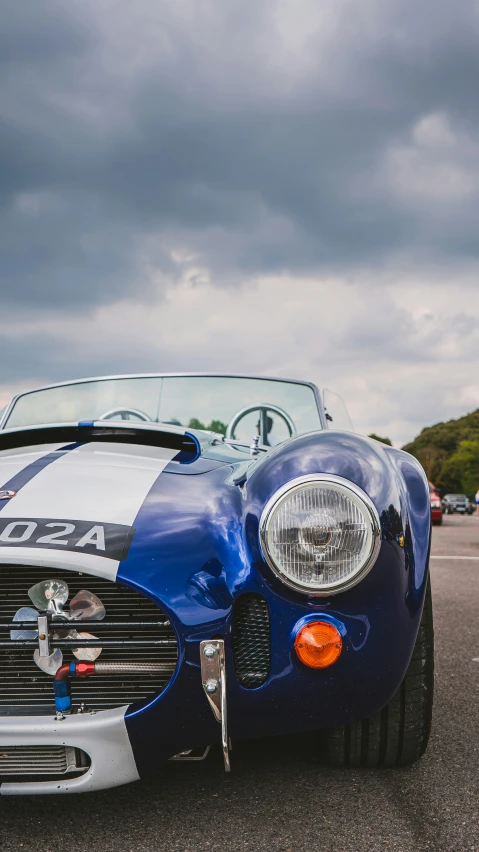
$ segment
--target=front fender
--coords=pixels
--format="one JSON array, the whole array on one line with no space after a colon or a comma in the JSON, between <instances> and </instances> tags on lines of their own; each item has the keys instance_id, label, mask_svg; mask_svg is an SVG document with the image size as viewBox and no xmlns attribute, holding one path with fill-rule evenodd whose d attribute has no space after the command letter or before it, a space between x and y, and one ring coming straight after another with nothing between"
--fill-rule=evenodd
<instances>
[{"instance_id":1,"label":"front fender","mask_svg":"<svg viewBox=\"0 0 479 852\"><path fill-rule=\"evenodd\" d=\"M120 566L118 578L156 596L177 630L184 661L167 690L146 708L131 708L125 717L140 775L146 774L165 754L218 741L220 734L201 689L199 641L216 636L224 637L227 654L227 681L229 733L233 740L329 727L368 718L386 705L398 689L410 661L420 621L427 578L430 529L428 485L421 468L408 455L354 434L327 431L298 437L272 450L252 465L246 478L236 479L235 471L219 469L202 476L161 476L136 522L138 545L133 544L127 560ZM293 478L314 473L332 474L348 479L366 492L378 511L381 524L381 545L377 560L367 575L353 589L325 598L314 597L289 589L266 564L260 548L259 525L264 506L277 490ZM271 666L269 678L260 688L246 689L237 681L234 663L234 615L236 600L246 593L260 594L267 601L270 617ZM307 669L294 653L294 637L299 625L317 617L338 625L343 639L343 651L335 665L323 670ZM161 509L168 513L160 524Z\"/></svg>"},{"instance_id":2,"label":"front fender","mask_svg":"<svg viewBox=\"0 0 479 852\"><path fill-rule=\"evenodd\" d=\"M246 537L251 558L273 593L306 604L310 611L323 612L351 620L351 635L356 634L360 623L367 638L350 649L352 654L368 654L371 677L378 683L376 698L372 698L367 715L378 710L388 702L402 681L411 657L420 622L427 580L431 529L429 493L427 479L419 463L407 453L388 447L376 441L349 433L328 431L301 436L276 448L254 468L245 486L246 498ZM357 485L369 496L377 510L381 524L381 546L377 560L367 576L356 587L326 598L317 598L287 589L264 560L259 541L259 522L264 505L278 489L294 478L315 473L337 475Z\"/></svg>"}]
</instances>

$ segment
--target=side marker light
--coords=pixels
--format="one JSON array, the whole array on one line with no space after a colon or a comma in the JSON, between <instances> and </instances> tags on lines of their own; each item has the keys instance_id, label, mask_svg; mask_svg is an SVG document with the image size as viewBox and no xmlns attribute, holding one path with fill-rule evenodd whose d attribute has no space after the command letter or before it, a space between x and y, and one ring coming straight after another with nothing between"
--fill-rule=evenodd
<instances>
[{"instance_id":1,"label":"side marker light","mask_svg":"<svg viewBox=\"0 0 479 852\"><path fill-rule=\"evenodd\" d=\"M342 638L336 627L329 622L315 621L307 624L301 628L295 638L294 647L299 660L310 668L319 669L329 667L337 661L342 651Z\"/></svg>"}]
</instances>

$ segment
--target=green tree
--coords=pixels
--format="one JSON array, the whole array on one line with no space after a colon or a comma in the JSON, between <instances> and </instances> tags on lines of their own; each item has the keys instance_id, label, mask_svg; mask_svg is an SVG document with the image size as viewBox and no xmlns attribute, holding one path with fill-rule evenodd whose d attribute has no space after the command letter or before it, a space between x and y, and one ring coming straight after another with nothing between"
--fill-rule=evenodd
<instances>
[{"instance_id":1,"label":"green tree","mask_svg":"<svg viewBox=\"0 0 479 852\"><path fill-rule=\"evenodd\" d=\"M372 433L367 437L369 437L387 445L392 446L392 443L389 438L385 437L378 436L377 434L373 433Z\"/></svg>"},{"instance_id":2,"label":"green tree","mask_svg":"<svg viewBox=\"0 0 479 852\"><path fill-rule=\"evenodd\" d=\"M446 492L456 492L464 493L470 496L474 495L479 485L479 440L465 440L460 442L455 453L444 463L438 483L440 488Z\"/></svg>"},{"instance_id":3,"label":"green tree","mask_svg":"<svg viewBox=\"0 0 479 852\"><path fill-rule=\"evenodd\" d=\"M438 487L440 482L444 465L448 458L447 453L442 449L433 445L419 448L416 452L415 455L423 467L429 480Z\"/></svg>"},{"instance_id":4,"label":"green tree","mask_svg":"<svg viewBox=\"0 0 479 852\"><path fill-rule=\"evenodd\" d=\"M426 428L410 443L402 448L417 457L418 451L433 446L443 451L446 459L455 452L460 442L464 440L479 440L479 409L463 417L446 422L442 422Z\"/></svg>"},{"instance_id":5,"label":"green tree","mask_svg":"<svg viewBox=\"0 0 479 852\"><path fill-rule=\"evenodd\" d=\"M206 428L204 424L199 420L196 418L191 418L188 424L188 428L196 429L201 430L205 430Z\"/></svg>"},{"instance_id":6,"label":"green tree","mask_svg":"<svg viewBox=\"0 0 479 852\"><path fill-rule=\"evenodd\" d=\"M207 427L203 422L196 418L191 418L188 424L188 428L206 431L211 431L220 434L225 434L227 428L226 424L219 420L213 419Z\"/></svg>"},{"instance_id":7,"label":"green tree","mask_svg":"<svg viewBox=\"0 0 479 852\"><path fill-rule=\"evenodd\" d=\"M424 468L429 479L440 489L441 493L459 491L470 495L474 493L479 484L479 477L470 490L472 482L476 476L476 457L479 444L479 409L458 419L439 423L425 429L411 442L402 448L416 457Z\"/></svg>"},{"instance_id":8,"label":"green tree","mask_svg":"<svg viewBox=\"0 0 479 852\"><path fill-rule=\"evenodd\" d=\"M216 420L212 420L208 427L207 426L208 430L220 434L226 434L227 425L220 420L214 419Z\"/></svg>"}]
</instances>

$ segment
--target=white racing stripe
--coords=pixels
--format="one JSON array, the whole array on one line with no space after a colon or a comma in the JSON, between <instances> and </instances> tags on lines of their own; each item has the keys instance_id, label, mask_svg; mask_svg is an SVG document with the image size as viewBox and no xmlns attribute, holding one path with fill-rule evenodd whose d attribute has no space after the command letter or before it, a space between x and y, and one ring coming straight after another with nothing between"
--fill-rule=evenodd
<instances>
[{"instance_id":1,"label":"white racing stripe","mask_svg":"<svg viewBox=\"0 0 479 852\"><path fill-rule=\"evenodd\" d=\"M17 448L1 451L0 456L0 489L11 479L31 464L48 454L60 449L65 446L65 442L59 443L39 445L34 448Z\"/></svg>"},{"instance_id":2,"label":"white racing stripe","mask_svg":"<svg viewBox=\"0 0 479 852\"><path fill-rule=\"evenodd\" d=\"M4 547L0 547L0 563L11 565L26 565L63 570L79 572L103 578L115 582L118 570L119 561L86 553L61 550L59 546L57 549L47 548L42 549L23 547Z\"/></svg>"},{"instance_id":3,"label":"white racing stripe","mask_svg":"<svg viewBox=\"0 0 479 852\"><path fill-rule=\"evenodd\" d=\"M124 452L110 453L102 443L90 443L67 453L43 470L21 489L2 511L2 517L23 518L47 517L54 519L69 519L122 524L131 526L146 496L161 472L176 454L177 450L161 449L161 457L151 455L143 460L126 448Z\"/></svg>"},{"instance_id":4,"label":"white racing stripe","mask_svg":"<svg viewBox=\"0 0 479 852\"><path fill-rule=\"evenodd\" d=\"M89 521L100 524L120 524L131 527L154 482L178 451L174 449L136 446L114 445L91 442L66 453L35 475L1 510L1 518L27 519L45 518L68 521ZM119 561L82 552L77 553L61 549L61 545L41 549L0 546L0 561L4 563L42 565L95 574L110 580L116 580Z\"/></svg>"}]
</instances>

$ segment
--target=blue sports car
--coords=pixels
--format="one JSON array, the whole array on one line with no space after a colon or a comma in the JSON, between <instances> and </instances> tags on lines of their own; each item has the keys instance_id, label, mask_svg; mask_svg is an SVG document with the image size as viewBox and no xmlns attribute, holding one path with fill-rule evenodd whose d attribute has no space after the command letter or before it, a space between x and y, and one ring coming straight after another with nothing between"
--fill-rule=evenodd
<instances>
[{"instance_id":1,"label":"blue sports car","mask_svg":"<svg viewBox=\"0 0 479 852\"><path fill-rule=\"evenodd\" d=\"M431 519L428 483L421 467L411 455L354 433L333 395L323 396L312 383L271 378L187 374L91 378L30 391L16 396L0 417L0 794L82 792L120 785L148 775L166 760L203 760L212 746L222 749L225 769L229 772L231 742L308 731L319 761L341 766L401 766L421 758L429 737L433 692L433 629L428 565Z\"/></svg>"}]
</instances>

